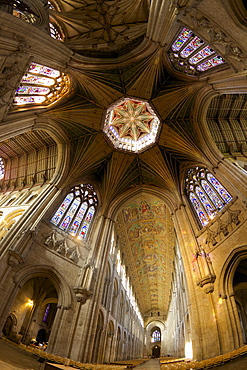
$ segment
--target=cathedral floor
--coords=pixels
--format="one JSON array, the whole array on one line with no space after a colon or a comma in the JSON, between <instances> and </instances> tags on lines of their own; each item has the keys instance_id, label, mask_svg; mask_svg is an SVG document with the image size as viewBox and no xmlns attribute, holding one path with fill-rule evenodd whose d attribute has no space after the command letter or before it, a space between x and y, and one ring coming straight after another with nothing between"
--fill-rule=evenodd
<instances>
[{"instance_id":1,"label":"cathedral floor","mask_svg":"<svg viewBox=\"0 0 247 370\"><path fill-rule=\"evenodd\" d=\"M44 370L45 364L37 362L37 357L18 348L10 344L5 341L0 339L0 370ZM247 370L247 356L243 356L236 359L227 363L223 366L217 366L218 370ZM135 369L144 370L160 370L159 359L150 359L150 360L135 367Z\"/></svg>"},{"instance_id":2,"label":"cathedral floor","mask_svg":"<svg viewBox=\"0 0 247 370\"><path fill-rule=\"evenodd\" d=\"M0 369L3 370L43 370L44 368L44 364L42 364L37 361L37 357L29 353L23 351L23 350L12 345L3 340L0 339Z\"/></svg>"},{"instance_id":3,"label":"cathedral floor","mask_svg":"<svg viewBox=\"0 0 247 370\"><path fill-rule=\"evenodd\" d=\"M160 366L159 359L150 359L150 360L135 367L135 369L146 370L160 370Z\"/></svg>"}]
</instances>

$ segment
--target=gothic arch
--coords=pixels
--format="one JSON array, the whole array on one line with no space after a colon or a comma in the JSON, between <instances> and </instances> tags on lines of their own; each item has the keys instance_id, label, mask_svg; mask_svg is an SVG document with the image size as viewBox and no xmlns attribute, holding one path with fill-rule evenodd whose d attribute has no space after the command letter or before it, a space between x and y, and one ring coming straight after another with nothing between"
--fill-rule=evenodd
<instances>
[{"instance_id":1,"label":"gothic arch","mask_svg":"<svg viewBox=\"0 0 247 370\"><path fill-rule=\"evenodd\" d=\"M152 186L146 187L147 186L142 186L140 187L136 187L136 189L130 189L110 203L110 205L108 211L108 217L112 218L112 219L116 220L117 216L118 213L120 208L124 207L124 205L130 202L136 198L138 196L147 194L157 198L165 203L170 211L174 211L177 207L179 203L181 203L179 199L174 197L172 200L171 195L170 193L169 195L167 190L154 188Z\"/></svg>"},{"instance_id":2,"label":"gothic arch","mask_svg":"<svg viewBox=\"0 0 247 370\"><path fill-rule=\"evenodd\" d=\"M247 245L245 245L234 249L229 255L224 264L219 277L219 294L221 298L225 299L234 295L233 284L232 285L234 275L238 265L241 261L242 260L247 258Z\"/></svg>"},{"instance_id":3,"label":"gothic arch","mask_svg":"<svg viewBox=\"0 0 247 370\"><path fill-rule=\"evenodd\" d=\"M47 132L52 138L56 142L58 150L57 166L55 172L53 176L53 183L56 183L57 186L64 182L67 177L69 170L70 148L69 138L65 133L62 128L57 125L53 120L49 119L46 122L40 121L35 122L34 127L33 126L34 131L42 130Z\"/></svg>"},{"instance_id":4,"label":"gothic arch","mask_svg":"<svg viewBox=\"0 0 247 370\"><path fill-rule=\"evenodd\" d=\"M40 276L44 276L49 278L54 285L57 291L58 295L58 307L67 308L71 306L73 302L72 293L70 288L60 273L53 267L45 265L34 265L32 266L27 266L23 268L13 275L13 280L15 284L15 291L23 286L25 282L34 277ZM16 294L12 294L13 297Z\"/></svg>"}]
</instances>

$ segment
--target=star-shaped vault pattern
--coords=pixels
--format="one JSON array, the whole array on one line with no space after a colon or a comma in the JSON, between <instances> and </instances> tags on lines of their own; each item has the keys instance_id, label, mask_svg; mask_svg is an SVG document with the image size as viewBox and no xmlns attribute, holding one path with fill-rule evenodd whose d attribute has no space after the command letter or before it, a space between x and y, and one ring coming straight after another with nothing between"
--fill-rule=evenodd
<instances>
[{"instance_id":1,"label":"star-shaped vault pattern","mask_svg":"<svg viewBox=\"0 0 247 370\"><path fill-rule=\"evenodd\" d=\"M128 98L124 98L117 102L107 109L105 122L103 130L106 135L116 149L137 153L146 149L156 142L160 124L160 121L148 102L140 100Z\"/></svg>"}]
</instances>

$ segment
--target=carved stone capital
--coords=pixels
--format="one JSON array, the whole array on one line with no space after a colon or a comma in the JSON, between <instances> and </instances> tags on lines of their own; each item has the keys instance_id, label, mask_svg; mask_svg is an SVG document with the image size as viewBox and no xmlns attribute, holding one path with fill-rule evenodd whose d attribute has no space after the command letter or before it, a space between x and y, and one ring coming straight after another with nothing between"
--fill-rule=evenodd
<instances>
[{"instance_id":1,"label":"carved stone capital","mask_svg":"<svg viewBox=\"0 0 247 370\"><path fill-rule=\"evenodd\" d=\"M216 278L216 276L212 274L206 276L201 278L201 279L197 281L197 285L203 288L203 289L206 294L211 293L214 291L214 282Z\"/></svg>"},{"instance_id":2,"label":"carved stone capital","mask_svg":"<svg viewBox=\"0 0 247 370\"><path fill-rule=\"evenodd\" d=\"M74 287L73 289L76 295L77 302L79 302L83 304L85 304L88 299L91 298L91 297L93 293L89 290L85 288L81 287Z\"/></svg>"}]
</instances>

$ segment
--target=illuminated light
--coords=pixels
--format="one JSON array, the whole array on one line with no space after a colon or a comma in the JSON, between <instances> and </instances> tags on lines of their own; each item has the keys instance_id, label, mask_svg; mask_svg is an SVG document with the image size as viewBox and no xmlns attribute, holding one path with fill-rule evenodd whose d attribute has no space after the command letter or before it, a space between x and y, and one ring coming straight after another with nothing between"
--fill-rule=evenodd
<instances>
[{"instance_id":1,"label":"illuminated light","mask_svg":"<svg viewBox=\"0 0 247 370\"><path fill-rule=\"evenodd\" d=\"M188 359L192 359L193 357L193 352L192 343L193 342L190 341L186 342L185 347L185 357Z\"/></svg>"},{"instance_id":2,"label":"illuminated light","mask_svg":"<svg viewBox=\"0 0 247 370\"><path fill-rule=\"evenodd\" d=\"M131 98L124 98L111 105L107 110L103 131L116 149L137 153L138 153L149 147L156 142L160 124L161 122L148 102L139 99Z\"/></svg>"},{"instance_id":3,"label":"illuminated light","mask_svg":"<svg viewBox=\"0 0 247 370\"><path fill-rule=\"evenodd\" d=\"M223 301L221 297L220 297L218 301L218 304L221 305Z\"/></svg>"},{"instance_id":4,"label":"illuminated light","mask_svg":"<svg viewBox=\"0 0 247 370\"><path fill-rule=\"evenodd\" d=\"M30 299L28 299L27 306L33 307L34 305L34 301Z\"/></svg>"},{"instance_id":5,"label":"illuminated light","mask_svg":"<svg viewBox=\"0 0 247 370\"><path fill-rule=\"evenodd\" d=\"M68 92L69 88L69 80L67 76L59 71L49 67L35 63L31 63L28 69L22 78L19 86L16 91L16 95L13 100L14 105L19 106L38 104L47 106L57 101Z\"/></svg>"}]
</instances>

